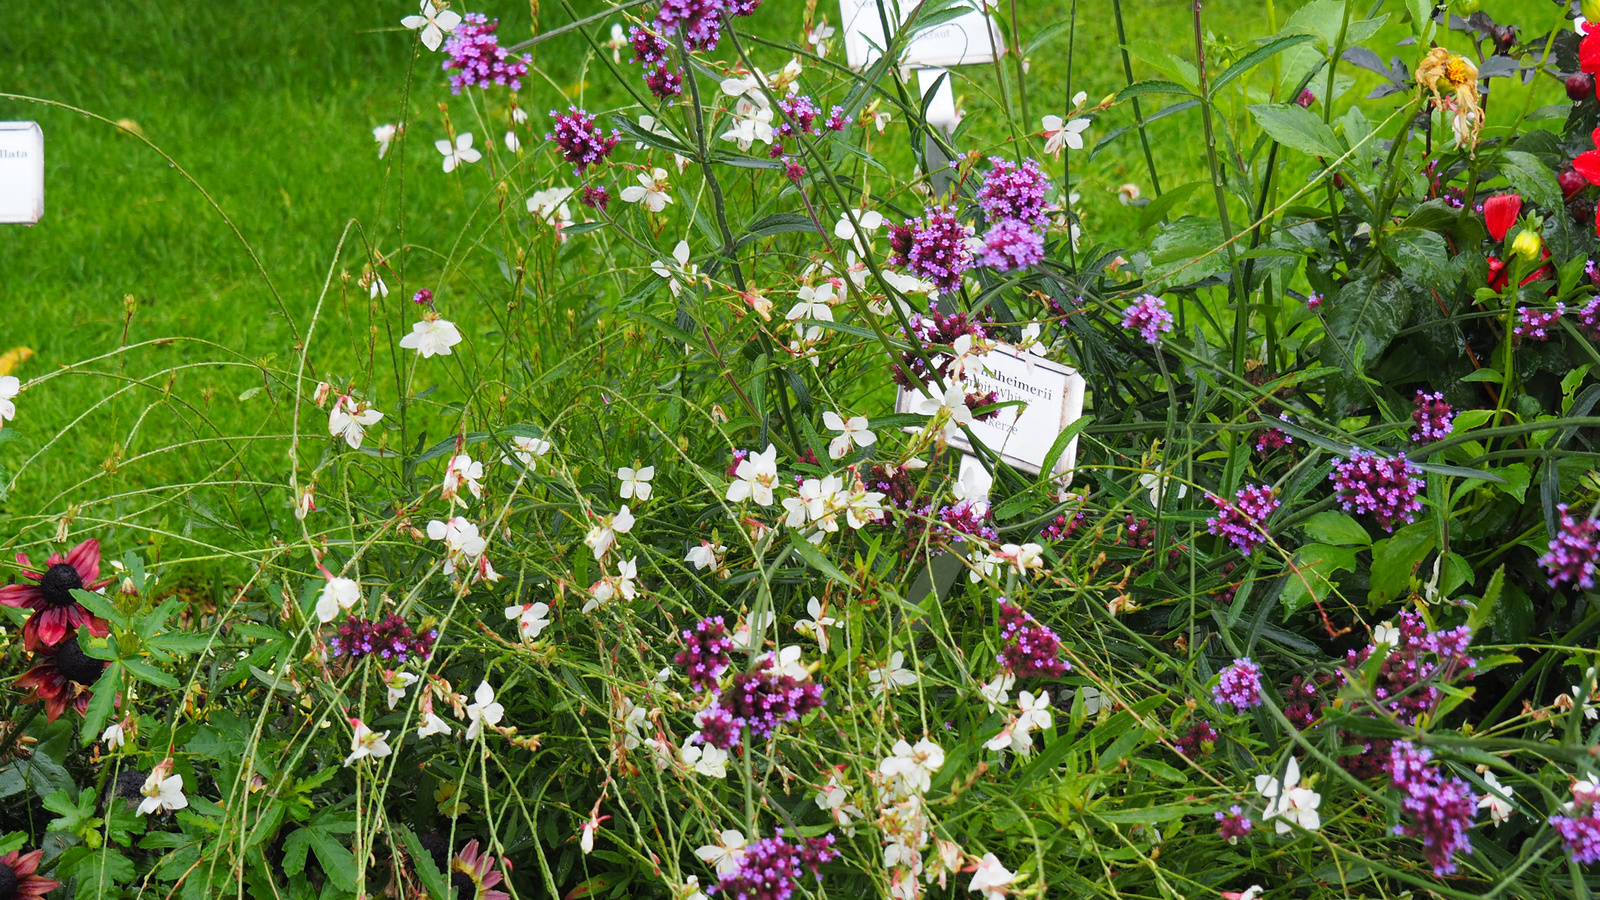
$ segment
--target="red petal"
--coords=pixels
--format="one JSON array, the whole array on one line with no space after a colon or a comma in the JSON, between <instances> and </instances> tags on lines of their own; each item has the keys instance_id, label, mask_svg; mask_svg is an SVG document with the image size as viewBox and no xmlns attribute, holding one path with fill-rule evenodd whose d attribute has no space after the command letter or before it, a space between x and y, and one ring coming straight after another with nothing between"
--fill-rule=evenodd
<instances>
[{"instance_id":1,"label":"red petal","mask_svg":"<svg viewBox=\"0 0 1600 900\"><path fill-rule=\"evenodd\" d=\"M1591 150L1578 155L1573 161L1573 168L1581 175L1592 184L1600 184L1600 150Z\"/></svg>"},{"instance_id":2,"label":"red petal","mask_svg":"<svg viewBox=\"0 0 1600 900\"><path fill-rule=\"evenodd\" d=\"M19 857L15 861L7 864L18 877L24 877L34 873L42 859L42 849L37 849Z\"/></svg>"},{"instance_id":3,"label":"red petal","mask_svg":"<svg viewBox=\"0 0 1600 900\"><path fill-rule=\"evenodd\" d=\"M0 605L16 608L32 607L43 600L43 593L37 587L21 584L0 586Z\"/></svg>"},{"instance_id":4,"label":"red petal","mask_svg":"<svg viewBox=\"0 0 1600 900\"><path fill-rule=\"evenodd\" d=\"M1579 56L1580 68L1582 72L1593 74L1600 73L1600 28L1585 35L1580 42Z\"/></svg>"},{"instance_id":5,"label":"red petal","mask_svg":"<svg viewBox=\"0 0 1600 900\"><path fill-rule=\"evenodd\" d=\"M1497 194L1484 201L1484 220L1490 234L1495 241L1502 241L1518 216L1522 202L1520 194Z\"/></svg>"},{"instance_id":6,"label":"red petal","mask_svg":"<svg viewBox=\"0 0 1600 900\"><path fill-rule=\"evenodd\" d=\"M69 617L65 610L71 607L61 608L57 607L38 611L28 620L24 627L24 636L26 648L33 651L40 642L46 646L54 646L62 642L69 631Z\"/></svg>"},{"instance_id":7,"label":"red petal","mask_svg":"<svg viewBox=\"0 0 1600 900\"><path fill-rule=\"evenodd\" d=\"M67 555L65 561L77 571L83 583L87 584L96 580L99 575L100 561L100 545L97 539L90 538L84 541L72 549Z\"/></svg>"}]
</instances>

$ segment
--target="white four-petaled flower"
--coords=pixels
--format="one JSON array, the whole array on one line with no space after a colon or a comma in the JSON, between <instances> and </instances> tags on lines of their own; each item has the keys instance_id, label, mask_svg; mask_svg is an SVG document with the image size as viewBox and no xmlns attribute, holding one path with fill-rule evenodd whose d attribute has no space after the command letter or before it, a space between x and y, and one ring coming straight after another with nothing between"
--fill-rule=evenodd
<instances>
[{"instance_id":1,"label":"white four-petaled flower","mask_svg":"<svg viewBox=\"0 0 1600 900\"><path fill-rule=\"evenodd\" d=\"M340 611L352 608L360 599L360 589L358 583L352 579L334 576L328 578L319 595L316 605L316 614L321 623L330 623Z\"/></svg>"},{"instance_id":2,"label":"white four-petaled flower","mask_svg":"<svg viewBox=\"0 0 1600 900\"><path fill-rule=\"evenodd\" d=\"M826 410L823 417L824 425L828 430L842 432L830 441L829 448L830 458L836 460L843 458L856 446L866 447L875 444L877 437L869 428L869 420L864 416L855 416L845 419L835 412Z\"/></svg>"},{"instance_id":3,"label":"white four-petaled flower","mask_svg":"<svg viewBox=\"0 0 1600 900\"><path fill-rule=\"evenodd\" d=\"M621 483L620 488L620 495L622 499L637 499L641 501L648 500L653 489L650 483L654 476L655 472L653 465L636 469L624 466L617 469L617 476Z\"/></svg>"},{"instance_id":4,"label":"white four-petaled flower","mask_svg":"<svg viewBox=\"0 0 1600 900\"><path fill-rule=\"evenodd\" d=\"M347 395L341 395L335 402L330 410L329 427L331 436L343 438L351 449L359 449L364 438L366 427L374 424L383 418L383 413ZM4 384L0 384L1 391Z\"/></svg>"},{"instance_id":5,"label":"white four-petaled flower","mask_svg":"<svg viewBox=\"0 0 1600 900\"><path fill-rule=\"evenodd\" d=\"M1005 868L993 853L985 853L976 866L968 888L969 891L982 893L984 900L1003 900L1007 891L1007 887L1016 879L1016 874Z\"/></svg>"},{"instance_id":6,"label":"white four-petaled flower","mask_svg":"<svg viewBox=\"0 0 1600 900\"><path fill-rule=\"evenodd\" d=\"M627 186L622 189L619 196L626 203L640 203L651 212L661 212L667 204L672 203L673 199L668 192L670 188L668 172L660 168L655 168L649 173L640 173L637 177L638 185Z\"/></svg>"},{"instance_id":7,"label":"white four-petaled flower","mask_svg":"<svg viewBox=\"0 0 1600 900\"><path fill-rule=\"evenodd\" d=\"M451 355L453 346L462 342L462 337L456 326L448 320L429 314L422 320L414 323L412 332L402 337L398 345L403 348L415 350L421 358L426 359L436 355Z\"/></svg>"},{"instance_id":8,"label":"white four-petaled flower","mask_svg":"<svg viewBox=\"0 0 1600 900\"><path fill-rule=\"evenodd\" d=\"M373 136L378 145L378 155L381 160L386 154L394 137L400 132L399 127L393 124L385 124L373 128Z\"/></svg>"},{"instance_id":9,"label":"white four-petaled flower","mask_svg":"<svg viewBox=\"0 0 1600 900\"><path fill-rule=\"evenodd\" d=\"M546 455L551 448L550 442L539 438L520 436L513 436L510 440L514 449L512 453L502 455L501 464L512 464L514 460L524 466L530 473L536 470L536 457Z\"/></svg>"},{"instance_id":10,"label":"white four-petaled flower","mask_svg":"<svg viewBox=\"0 0 1600 900\"><path fill-rule=\"evenodd\" d=\"M729 755L728 751L708 744L698 745L690 743L693 738L687 738L680 750L680 758L694 773L720 779L726 777L726 764Z\"/></svg>"},{"instance_id":11,"label":"white four-petaled flower","mask_svg":"<svg viewBox=\"0 0 1600 900\"><path fill-rule=\"evenodd\" d=\"M808 601L807 611L811 618L797 621L794 627L797 632L810 637L817 641L820 652L826 653L829 645L828 629L837 624L837 620L825 614L825 609L817 597L812 596Z\"/></svg>"},{"instance_id":12,"label":"white four-petaled flower","mask_svg":"<svg viewBox=\"0 0 1600 900\"><path fill-rule=\"evenodd\" d=\"M141 788L141 793L144 797L136 811L136 815L145 815L164 810L174 811L188 807L188 801L183 792L183 778L179 775L171 774L172 761L169 757L153 769Z\"/></svg>"},{"instance_id":13,"label":"white four-petaled flower","mask_svg":"<svg viewBox=\"0 0 1600 900\"><path fill-rule=\"evenodd\" d=\"M744 834L738 830L728 829L720 832L717 843L699 847L694 852L697 857L707 864L713 866L719 876L730 874L738 869L748 841Z\"/></svg>"},{"instance_id":14,"label":"white four-petaled flower","mask_svg":"<svg viewBox=\"0 0 1600 900\"><path fill-rule=\"evenodd\" d=\"M1064 146L1076 150L1081 150L1084 146L1083 133L1091 124L1089 118L1079 118L1064 122L1062 117L1057 115L1047 115L1042 118L1043 135L1046 139L1045 152L1058 158Z\"/></svg>"},{"instance_id":15,"label":"white four-petaled flower","mask_svg":"<svg viewBox=\"0 0 1600 900\"><path fill-rule=\"evenodd\" d=\"M903 739L897 740L892 749L892 755L882 760L879 765L879 773L892 780L907 793L922 794L930 789L932 776L941 768L945 760L944 750L925 737L913 746Z\"/></svg>"},{"instance_id":16,"label":"white four-petaled flower","mask_svg":"<svg viewBox=\"0 0 1600 900\"><path fill-rule=\"evenodd\" d=\"M469 726L466 736L468 740L474 740L483 732L484 728L497 725L503 717L504 707L495 700L495 691L486 681L481 681L474 695L474 703L467 706L466 710Z\"/></svg>"},{"instance_id":17,"label":"white four-petaled flower","mask_svg":"<svg viewBox=\"0 0 1600 900\"><path fill-rule=\"evenodd\" d=\"M453 503L459 499L460 491L464 485L473 498L482 499L482 487L480 481L484 474L482 463L473 460L469 455L461 454L453 457L448 464L444 475L441 490L442 497Z\"/></svg>"},{"instance_id":18,"label":"white four-petaled flower","mask_svg":"<svg viewBox=\"0 0 1600 900\"><path fill-rule=\"evenodd\" d=\"M407 16L402 19L402 26L410 30L420 31L421 43L431 51L437 51L442 43L444 34L453 32L462 20L462 15L450 10L441 10L430 0L421 0L419 14Z\"/></svg>"},{"instance_id":19,"label":"white four-petaled flower","mask_svg":"<svg viewBox=\"0 0 1600 900\"><path fill-rule=\"evenodd\" d=\"M873 695L880 695L887 691L892 691L900 687L916 684L919 677L915 672L904 668L904 654L900 651L893 651L887 665L871 669L868 674L868 679L872 686L871 691Z\"/></svg>"},{"instance_id":20,"label":"white four-petaled flower","mask_svg":"<svg viewBox=\"0 0 1600 900\"><path fill-rule=\"evenodd\" d=\"M541 601L505 607L504 615L509 620L517 620L520 635L525 640L534 640L551 623L548 618L549 606Z\"/></svg>"},{"instance_id":21,"label":"white four-petaled flower","mask_svg":"<svg viewBox=\"0 0 1600 900\"><path fill-rule=\"evenodd\" d=\"M391 749L386 742L389 732L374 732L362 721L353 718L349 720L353 728L353 734L350 754L342 761L345 767L361 759L370 758L376 759L390 755Z\"/></svg>"},{"instance_id":22,"label":"white four-petaled flower","mask_svg":"<svg viewBox=\"0 0 1600 900\"><path fill-rule=\"evenodd\" d=\"M457 136L453 145L450 139L440 139L435 141L436 148L443 156L443 171L449 173L464 163L475 163L481 159L481 153L472 147L473 137L472 132L463 132Z\"/></svg>"},{"instance_id":23,"label":"white four-petaled flower","mask_svg":"<svg viewBox=\"0 0 1600 900\"><path fill-rule=\"evenodd\" d=\"M390 670L386 670L381 674L381 679L387 691L387 704L389 709L393 710L401 699L403 699L408 687L418 681L418 676L409 672Z\"/></svg>"},{"instance_id":24,"label":"white four-petaled flower","mask_svg":"<svg viewBox=\"0 0 1600 900\"><path fill-rule=\"evenodd\" d=\"M670 266L659 259L651 263L651 270L660 277L667 279L672 296L676 298L680 295L683 288L694 283L700 279L698 266L690 262L690 248L687 241L681 239L674 248L672 257L676 262L676 266Z\"/></svg>"},{"instance_id":25,"label":"white four-petaled flower","mask_svg":"<svg viewBox=\"0 0 1600 900\"><path fill-rule=\"evenodd\" d=\"M1300 770L1296 759L1290 756L1282 782L1268 774L1258 775L1255 780L1255 787L1268 801L1262 815L1262 820L1277 819L1275 826L1277 834L1285 834L1292 830L1291 823L1307 830L1317 830L1320 826L1320 794L1307 788L1299 786Z\"/></svg>"},{"instance_id":26,"label":"white four-petaled flower","mask_svg":"<svg viewBox=\"0 0 1600 900\"><path fill-rule=\"evenodd\" d=\"M758 505L771 506L774 502L773 487L777 480L776 448L770 443L762 452L747 455L735 469L735 481L730 484L726 494L727 502L737 502L752 498Z\"/></svg>"}]
</instances>

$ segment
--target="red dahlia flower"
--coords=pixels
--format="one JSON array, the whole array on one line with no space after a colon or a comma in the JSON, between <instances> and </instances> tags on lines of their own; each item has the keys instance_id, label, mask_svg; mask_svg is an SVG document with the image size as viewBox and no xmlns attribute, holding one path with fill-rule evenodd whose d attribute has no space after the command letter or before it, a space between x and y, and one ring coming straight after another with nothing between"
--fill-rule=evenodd
<instances>
[{"instance_id":1,"label":"red dahlia flower","mask_svg":"<svg viewBox=\"0 0 1600 900\"><path fill-rule=\"evenodd\" d=\"M39 662L15 681L16 687L30 690L22 702L44 701L48 720L53 722L63 714L69 705L73 706L80 716L85 715L93 695L92 687L102 674L107 663L84 654L77 641L75 632L69 632L69 638L53 649L41 650Z\"/></svg>"},{"instance_id":2,"label":"red dahlia flower","mask_svg":"<svg viewBox=\"0 0 1600 900\"><path fill-rule=\"evenodd\" d=\"M1509 280L1510 272L1505 261L1491 255L1487 258L1488 268L1488 286L1497 292L1503 291ZM1536 281L1549 279L1555 275L1551 265L1545 264L1522 279L1518 286L1524 286ZM1542 248L1541 260L1548 260L1552 256L1547 248Z\"/></svg>"},{"instance_id":3,"label":"red dahlia flower","mask_svg":"<svg viewBox=\"0 0 1600 900\"><path fill-rule=\"evenodd\" d=\"M1600 184L1600 128L1596 128L1591 135L1591 140L1597 148L1580 154L1573 160L1572 168L1592 184ZM1588 48L1592 40L1600 39L1600 28L1596 28L1591 34L1585 37L1583 47ZM1594 51L1596 69L1600 71L1600 46L1596 46ZM1600 234L1600 206L1597 206L1596 229ZM1585 62L1585 71L1593 71L1588 68L1589 63Z\"/></svg>"},{"instance_id":4,"label":"red dahlia flower","mask_svg":"<svg viewBox=\"0 0 1600 900\"><path fill-rule=\"evenodd\" d=\"M72 589L99 590L113 579L98 580L100 569L100 543L90 538L76 546L63 557L59 552L47 558L45 571L32 571L33 565L26 554L18 553L17 560L23 567L22 576L35 584L22 583L0 586L0 605L32 609L36 612L23 627L26 649L33 650L40 644L53 647L80 627L86 627L93 636L105 636L108 632L107 623L91 614L71 594Z\"/></svg>"},{"instance_id":5,"label":"red dahlia flower","mask_svg":"<svg viewBox=\"0 0 1600 900\"><path fill-rule=\"evenodd\" d=\"M60 887L61 882L34 874L42 858L42 849L23 854L17 851L0 856L0 895L10 900L41 900L46 893Z\"/></svg>"},{"instance_id":6,"label":"red dahlia flower","mask_svg":"<svg viewBox=\"0 0 1600 900\"><path fill-rule=\"evenodd\" d=\"M1595 23L1588 23L1584 26L1585 34L1580 43L1579 53L1580 69L1583 73L1595 74L1600 73L1600 27Z\"/></svg>"},{"instance_id":7,"label":"red dahlia flower","mask_svg":"<svg viewBox=\"0 0 1600 900\"><path fill-rule=\"evenodd\" d=\"M1484 222L1491 236L1496 241L1503 241L1510 228L1515 223L1523 201L1519 194L1510 194L1500 194L1487 198L1483 204Z\"/></svg>"}]
</instances>

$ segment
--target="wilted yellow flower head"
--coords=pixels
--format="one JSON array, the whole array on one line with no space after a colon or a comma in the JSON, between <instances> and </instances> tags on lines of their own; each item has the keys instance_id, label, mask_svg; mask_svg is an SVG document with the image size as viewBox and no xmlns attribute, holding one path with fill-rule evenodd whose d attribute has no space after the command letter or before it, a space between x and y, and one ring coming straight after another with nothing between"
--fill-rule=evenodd
<instances>
[{"instance_id":1,"label":"wilted yellow flower head","mask_svg":"<svg viewBox=\"0 0 1600 900\"><path fill-rule=\"evenodd\" d=\"M1436 46L1424 57L1416 72L1417 81L1425 90L1430 91L1439 108L1453 113L1452 125L1458 139L1470 152L1474 151L1480 139L1484 122L1476 67L1469 59Z\"/></svg>"}]
</instances>

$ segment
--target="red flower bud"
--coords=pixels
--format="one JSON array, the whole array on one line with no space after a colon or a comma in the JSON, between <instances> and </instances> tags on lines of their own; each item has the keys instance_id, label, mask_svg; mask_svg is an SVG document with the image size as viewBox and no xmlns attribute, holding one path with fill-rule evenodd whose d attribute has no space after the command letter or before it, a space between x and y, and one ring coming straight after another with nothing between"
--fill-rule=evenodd
<instances>
[{"instance_id":1,"label":"red flower bud","mask_svg":"<svg viewBox=\"0 0 1600 900\"><path fill-rule=\"evenodd\" d=\"M1563 193L1564 199L1570 200L1588 186L1588 181L1574 169L1569 167L1562 172L1558 178L1558 182Z\"/></svg>"},{"instance_id":2,"label":"red flower bud","mask_svg":"<svg viewBox=\"0 0 1600 900\"><path fill-rule=\"evenodd\" d=\"M1565 81L1566 95L1574 102L1580 102L1593 96L1595 84L1593 75L1583 73L1577 73L1568 77Z\"/></svg>"},{"instance_id":3,"label":"red flower bud","mask_svg":"<svg viewBox=\"0 0 1600 900\"><path fill-rule=\"evenodd\" d=\"M1497 241L1501 241L1515 222L1520 212L1522 200L1518 193L1494 195L1483 202L1485 224L1492 238Z\"/></svg>"}]
</instances>

